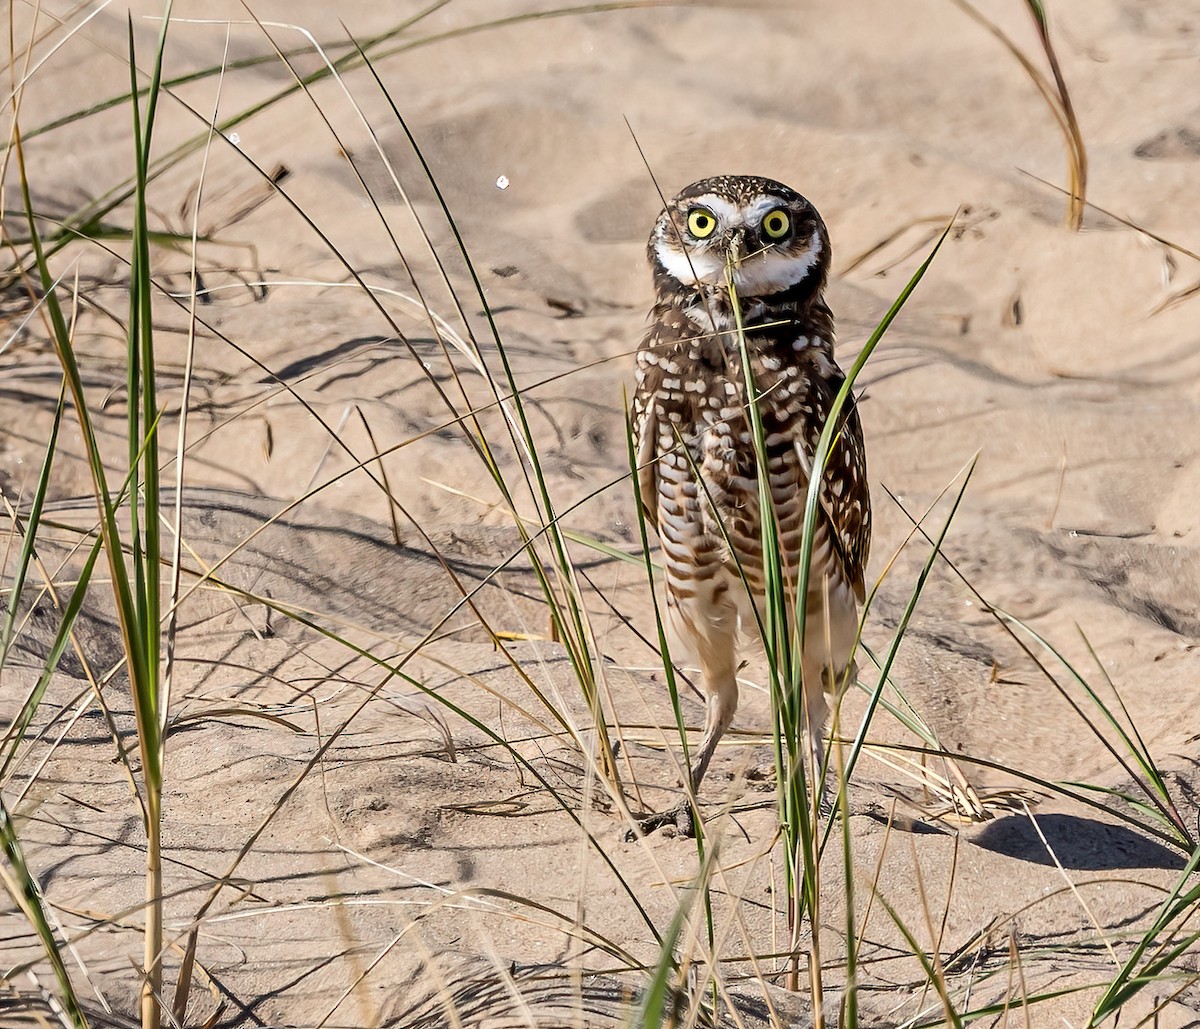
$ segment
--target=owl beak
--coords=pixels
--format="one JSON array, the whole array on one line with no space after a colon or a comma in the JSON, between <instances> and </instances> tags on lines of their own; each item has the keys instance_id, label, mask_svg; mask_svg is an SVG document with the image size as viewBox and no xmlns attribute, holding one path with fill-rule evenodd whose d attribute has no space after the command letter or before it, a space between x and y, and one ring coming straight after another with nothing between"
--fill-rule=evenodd
<instances>
[{"instance_id":1,"label":"owl beak","mask_svg":"<svg viewBox=\"0 0 1200 1029\"><path fill-rule=\"evenodd\" d=\"M726 251L729 263L736 268L747 256L744 229L738 229L729 234L726 243Z\"/></svg>"}]
</instances>

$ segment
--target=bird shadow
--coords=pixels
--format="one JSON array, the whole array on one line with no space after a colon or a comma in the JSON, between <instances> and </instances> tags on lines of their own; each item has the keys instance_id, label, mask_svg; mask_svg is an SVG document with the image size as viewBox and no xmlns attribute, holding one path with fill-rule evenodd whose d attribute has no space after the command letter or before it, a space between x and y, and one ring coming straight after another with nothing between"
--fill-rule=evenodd
<instances>
[{"instance_id":1,"label":"bird shadow","mask_svg":"<svg viewBox=\"0 0 1200 1029\"><path fill-rule=\"evenodd\" d=\"M1158 868L1173 869L1184 867L1184 857L1178 852L1127 827L1094 819L1062 813L1047 813L1037 816L1037 826L1025 815L1012 815L989 823L973 840L974 844L996 853L1041 865L1053 866L1055 857L1064 868L1081 871Z\"/></svg>"}]
</instances>

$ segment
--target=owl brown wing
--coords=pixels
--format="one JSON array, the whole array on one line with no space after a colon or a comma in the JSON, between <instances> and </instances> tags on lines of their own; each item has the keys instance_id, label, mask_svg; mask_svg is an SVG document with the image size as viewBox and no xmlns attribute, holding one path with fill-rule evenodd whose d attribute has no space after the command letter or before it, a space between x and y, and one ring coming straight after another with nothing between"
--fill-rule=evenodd
<instances>
[{"instance_id":1,"label":"owl brown wing","mask_svg":"<svg viewBox=\"0 0 1200 1029\"><path fill-rule=\"evenodd\" d=\"M840 423L826 462L819 497L821 509L833 529L832 539L846 577L860 602L865 598L865 575L871 535L871 511L864 442L860 417L851 396L841 412ZM810 470L819 438L838 391L845 380L835 365L832 374L809 375L809 405L815 417L810 423L808 431L798 436L796 445L803 463Z\"/></svg>"},{"instance_id":2,"label":"owl brown wing","mask_svg":"<svg viewBox=\"0 0 1200 1029\"><path fill-rule=\"evenodd\" d=\"M636 464L637 492L646 521L657 530L658 480L657 462L659 429L656 396L661 386L662 372L658 365L644 359L643 352L638 354L637 384L633 399L632 429Z\"/></svg>"},{"instance_id":3,"label":"owl brown wing","mask_svg":"<svg viewBox=\"0 0 1200 1029\"><path fill-rule=\"evenodd\" d=\"M836 530L835 537L853 587L860 603L865 597L865 578L871 538L871 510L863 433L858 411L851 396L849 413L842 419L842 426L826 467L826 487L821 496L833 491L834 482L843 482L841 493L824 500Z\"/></svg>"}]
</instances>

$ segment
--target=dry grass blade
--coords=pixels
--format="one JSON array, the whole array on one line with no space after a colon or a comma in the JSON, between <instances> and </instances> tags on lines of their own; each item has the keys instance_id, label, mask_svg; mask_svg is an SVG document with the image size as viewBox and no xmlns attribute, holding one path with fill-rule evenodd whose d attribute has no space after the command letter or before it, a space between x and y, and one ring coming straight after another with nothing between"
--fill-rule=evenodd
<instances>
[{"instance_id":1,"label":"dry grass blade","mask_svg":"<svg viewBox=\"0 0 1200 1029\"><path fill-rule=\"evenodd\" d=\"M1053 78L1052 85L1007 33L980 12L967 0L951 0L954 4L989 31L1017 60L1044 99L1062 133L1068 153L1068 174L1070 186L1066 223L1071 229L1077 231L1081 227L1086 204L1087 172L1087 152L1072 101L1050 36L1048 20L1041 0L1025 0Z\"/></svg>"},{"instance_id":2,"label":"dry grass blade","mask_svg":"<svg viewBox=\"0 0 1200 1029\"><path fill-rule=\"evenodd\" d=\"M1042 845L1066 884L1067 887L1087 916L1114 965L1119 967L1119 962L1111 941L1104 931L1092 908L1082 896L1076 884L1070 877L1042 830L1037 819L1028 805L1022 805L1024 814L1034 829Z\"/></svg>"},{"instance_id":3,"label":"dry grass blade","mask_svg":"<svg viewBox=\"0 0 1200 1029\"><path fill-rule=\"evenodd\" d=\"M173 530L174 545L171 557L170 606L167 618L166 637L167 646L163 688L165 700L163 707L164 728L169 709L174 673L182 570L184 474L187 456L187 425L195 358L197 304L199 300L198 246L199 240L199 221L208 164L220 104L225 68L229 54L229 34L228 29L209 132L198 182L193 197L191 256L189 273L190 285L189 327L176 450L176 479ZM192 978L195 969L198 926L188 936L177 977L172 1013L176 1023L184 1024L191 993Z\"/></svg>"},{"instance_id":4,"label":"dry grass blade","mask_svg":"<svg viewBox=\"0 0 1200 1029\"><path fill-rule=\"evenodd\" d=\"M845 277L895 242L911 229L922 227L926 228L926 232L921 235L916 242L910 243L900 255L892 257L884 268L873 273L878 276L882 272L890 269L931 244L941 233L941 229L949 222L955 221L955 214L947 214L915 218L890 231L870 246L859 252L838 270L839 277Z\"/></svg>"},{"instance_id":5,"label":"dry grass blade","mask_svg":"<svg viewBox=\"0 0 1200 1029\"><path fill-rule=\"evenodd\" d=\"M927 817L957 824L975 824L992 819L995 812L1011 810L1014 791L1008 790L985 791L982 795L969 783L956 760L949 753L921 751L916 757L908 757L905 753L885 745L865 745L863 752L913 782L922 793L920 800L895 786L881 786L884 790L902 799ZM937 765L944 769L945 775L936 771Z\"/></svg>"},{"instance_id":6,"label":"dry grass blade","mask_svg":"<svg viewBox=\"0 0 1200 1029\"><path fill-rule=\"evenodd\" d=\"M1064 135L1069 155L1069 174L1071 189L1067 220L1070 228L1076 231L1081 227L1085 208L1087 184L1087 153L1069 90L1064 79L1056 51L1051 40L1048 20L1042 0L1026 0L1029 11L1036 25L1040 41L1053 75L1057 99L1061 107L1065 129Z\"/></svg>"}]
</instances>

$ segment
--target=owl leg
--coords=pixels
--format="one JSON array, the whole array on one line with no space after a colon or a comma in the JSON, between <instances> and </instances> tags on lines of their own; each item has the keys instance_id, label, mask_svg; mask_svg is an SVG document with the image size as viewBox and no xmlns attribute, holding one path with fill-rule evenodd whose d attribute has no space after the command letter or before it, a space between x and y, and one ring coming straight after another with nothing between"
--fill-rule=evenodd
<instances>
[{"instance_id":1,"label":"owl leg","mask_svg":"<svg viewBox=\"0 0 1200 1029\"><path fill-rule=\"evenodd\" d=\"M690 771L692 790L697 793L719 742L732 723L738 705L739 693L736 675L735 638L730 637L724 647L713 647L711 653L701 655L701 670L706 699L706 717L704 733Z\"/></svg>"},{"instance_id":2,"label":"owl leg","mask_svg":"<svg viewBox=\"0 0 1200 1029\"><path fill-rule=\"evenodd\" d=\"M849 671L853 678L853 654L857 628L857 609L848 590L839 584L832 586L826 581L820 590L809 594L807 610L803 662L803 686L810 775L819 782L819 813L826 817L832 814L836 793L832 790L829 769L825 767L824 731L830 715L828 696L836 696Z\"/></svg>"},{"instance_id":3,"label":"owl leg","mask_svg":"<svg viewBox=\"0 0 1200 1029\"><path fill-rule=\"evenodd\" d=\"M709 581L697 596L680 600L674 606L676 631L689 645L698 660L706 699L705 730L691 767L690 775L693 792L698 792L719 741L732 723L738 705L739 691L736 675L737 660L736 651L739 620L737 604L730 596L728 583L720 579Z\"/></svg>"},{"instance_id":4,"label":"owl leg","mask_svg":"<svg viewBox=\"0 0 1200 1029\"><path fill-rule=\"evenodd\" d=\"M728 584L710 580L675 588L668 582L668 616L671 629L679 641L694 657L699 665L706 699L706 715L704 734L689 771L692 794L697 793L720 740L732 722L738 705L737 658L738 608L729 595ZM687 798L670 810L652 815L640 821L641 832L648 833L665 825L674 825L681 835L692 836L695 832L691 800Z\"/></svg>"},{"instance_id":5,"label":"owl leg","mask_svg":"<svg viewBox=\"0 0 1200 1029\"><path fill-rule=\"evenodd\" d=\"M816 783L819 791L818 810L823 817L832 812L833 799L829 787L829 775L825 765L824 730L830 713L825 690L833 682L832 670L824 663L822 654L810 655L810 651L817 648L806 647L803 663L803 694L805 713L805 729L810 783Z\"/></svg>"}]
</instances>

